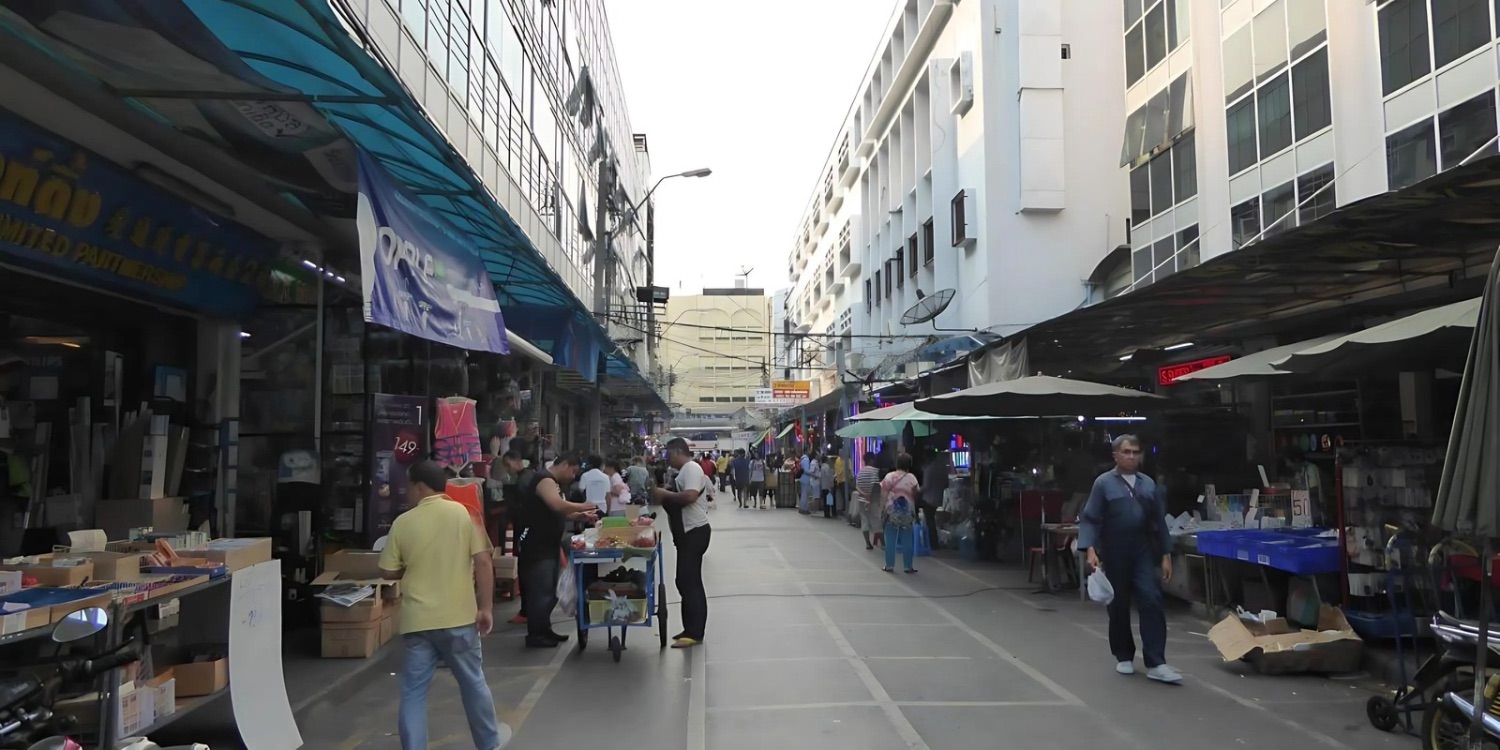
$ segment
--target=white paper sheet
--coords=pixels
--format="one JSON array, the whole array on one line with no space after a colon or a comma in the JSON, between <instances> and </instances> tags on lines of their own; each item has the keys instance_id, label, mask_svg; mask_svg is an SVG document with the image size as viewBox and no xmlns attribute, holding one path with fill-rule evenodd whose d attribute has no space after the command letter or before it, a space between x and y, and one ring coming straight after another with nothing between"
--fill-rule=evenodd
<instances>
[{"instance_id":1,"label":"white paper sheet","mask_svg":"<svg viewBox=\"0 0 1500 750\"><path fill-rule=\"evenodd\" d=\"M229 683L235 721L245 747L257 750L295 750L304 745L288 700L281 658L265 658L265 654L282 654L281 562L268 561L240 570L233 575L229 623Z\"/></svg>"}]
</instances>

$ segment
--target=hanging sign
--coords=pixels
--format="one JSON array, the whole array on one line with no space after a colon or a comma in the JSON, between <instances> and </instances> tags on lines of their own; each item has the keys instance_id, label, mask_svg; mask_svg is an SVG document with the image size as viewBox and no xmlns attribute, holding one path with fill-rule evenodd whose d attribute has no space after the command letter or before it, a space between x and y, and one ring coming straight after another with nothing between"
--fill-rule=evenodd
<instances>
[{"instance_id":1,"label":"hanging sign","mask_svg":"<svg viewBox=\"0 0 1500 750\"><path fill-rule=\"evenodd\" d=\"M1186 375L1228 362L1233 358L1229 355L1220 355L1192 361L1169 365L1158 368L1158 385L1163 386L1173 385L1178 379Z\"/></svg>"},{"instance_id":2,"label":"hanging sign","mask_svg":"<svg viewBox=\"0 0 1500 750\"><path fill-rule=\"evenodd\" d=\"M509 353L502 314L484 263L442 220L391 179L367 153L360 151L357 219L362 275L365 320L428 340L468 350Z\"/></svg>"},{"instance_id":3,"label":"hanging sign","mask_svg":"<svg viewBox=\"0 0 1500 750\"><path fill-rule=\"evenodd\" d=\"M253 311L276 254L275 243L221 217L216 217L146 182L119 166L0 108L0 259L113 291L227 318L241 318Z\"/></svg>"}]
</instances>

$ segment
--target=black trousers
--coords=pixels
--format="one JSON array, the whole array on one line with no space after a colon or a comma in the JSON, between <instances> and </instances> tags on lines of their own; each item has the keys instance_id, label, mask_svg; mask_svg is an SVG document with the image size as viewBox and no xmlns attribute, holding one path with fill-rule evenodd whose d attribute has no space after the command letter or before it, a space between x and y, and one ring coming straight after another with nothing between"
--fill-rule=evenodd
<instances>
[{"instance_id":1,"label":"black trousers","mask_svg":"<svg viewBox=\"0 0 1500 750\"><path fill-rule=\"evenodd\" d=\"M710 545L711 527L705 525L675 537L677 555L676 586L682 602L683 636L700 641L704 639L708 612L707 596L703 580L703 560Z\"/></svg>"},{"instance_id":2,"label":"black trousers","mask_svg":"<svg viewBox=\"0 0 1500 750\"><path fill-rule=\"evenodd\" d=\"M522 610L527 619L527 637L533 640L549 636L552 631L552 616L558 602L556 593L560 568L560 557L555 553L550 556L523 558L518 561L518 574L521 582Z\"/></svg>"}]
</instances>

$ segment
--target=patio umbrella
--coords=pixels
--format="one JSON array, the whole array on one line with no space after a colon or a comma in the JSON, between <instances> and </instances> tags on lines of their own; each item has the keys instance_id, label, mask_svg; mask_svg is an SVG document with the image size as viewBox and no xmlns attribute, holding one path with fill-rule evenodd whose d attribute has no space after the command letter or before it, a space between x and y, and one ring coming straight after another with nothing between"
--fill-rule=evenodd
<instances>
[{"instance_id":1,"label":"patio umbrella","mask_svg":"<svg viewBox=\"0 0 1500 750\"><path fill-rule=\"evenodd\" d=\"M1494 460L1500 453L1500 323L1496 319L1500 296L1500 254L1492 264L1474 325L1433 514L1433 524L1444 530L1482 537L1482 580L1474 690L1474 715L1471 728L1475 742L1482 736L1481 718L1484 707L1485 665L1491 604L1492 541L1500 529L1500 464Z\"/></svg>"},{"instance_id":2,"label":"patio umbrella","mask_svg":"<svg viewBox=\"0 0 1500 750\"><path fill-rule=\"evenodd\" d=\"M1171 399L1151 393L1091 382L1039 375L982 385L917 401L917 408L934 414L956 416L1015 417L1037 417L1053 415L1105 415L1163 405Z\"/></svg>"},{"instance_id":3,"label":"patio umbrella","mask_svg":"<svg viewBox=\"0 0 1500 750\"><path fill-rule=\"evenodd\" d=\"M901 434L908 422L893 420L870 420L853 422L837 430L835 434L844 438L880 438L889 437ZM911 426L915 437L927 437L933 433L933 428L922 422L912 422Z\"/></svg>"},{"instance_id":4,"label":"patio umbrella","mask_svg":"<svg viewBox=\"0 0 1500 750\"><path fill-rule=\"evenodd\" d=\"M1422 365L1439 366L1447 364L1457 367L1458 354L1469 340L1478 319L1481 300L1477 298L1427 310L1354 333L1296 352L1278 364L1277 369L1297 373L1313 373L1329 375L1357 372L1382 361L1399 358L1408 369L1422 369Z\"/></svg>"},{"instance_id":5,"label":"patio umbrella","mask_svg":"<svg viewBox=\"0 0 1500 750\"><path fill-rule=\"evenodd\" d=\"M1247 377L1272 376L1291 374L1277 366L1280 362L1299 352L1328 342L1341 337L1337 335L1330 335L1264 350L1233 359L1225 363L1180 376L1175 380L1180 381L1197 380L1216 381Z\"/></svg>"},{"instance_id":6,"label":"patio umbrella","mask_svg":"<svg viewBox=\"0 0 1500 750\"><path fill-rule=\"evenodd\" d=\"M968 421L986 419L991 417L968 417L934 414L918 409L914 403L901 403L858 414L849 419L854 422L875 421L918 422L949 421Z\"/></svg>"}]
</instances>

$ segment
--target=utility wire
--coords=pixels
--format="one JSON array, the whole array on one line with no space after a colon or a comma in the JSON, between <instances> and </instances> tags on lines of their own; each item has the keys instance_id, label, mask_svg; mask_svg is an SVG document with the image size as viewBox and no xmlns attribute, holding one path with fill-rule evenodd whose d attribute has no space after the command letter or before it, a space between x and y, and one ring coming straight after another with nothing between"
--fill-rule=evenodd
<instances>
[{"instance_id":1,"label":"utility wire","mask_svg":"<svg viewBox=\"0 0 1500 750\"><path fill-rule=\"evenodd\" d=\"M769 329L742 328L673 322L662 324L662 328L677 327L722 331L734 333L769 334L774 336L873 339L887 340L900 339L924 339L939 338L938 333L926 334L894 334L889 336L876 334L799 333L788 333L773 331ZM622 319L614 314L609 314L609 319L622 323Z\"/></svg>"}]
</instances>

